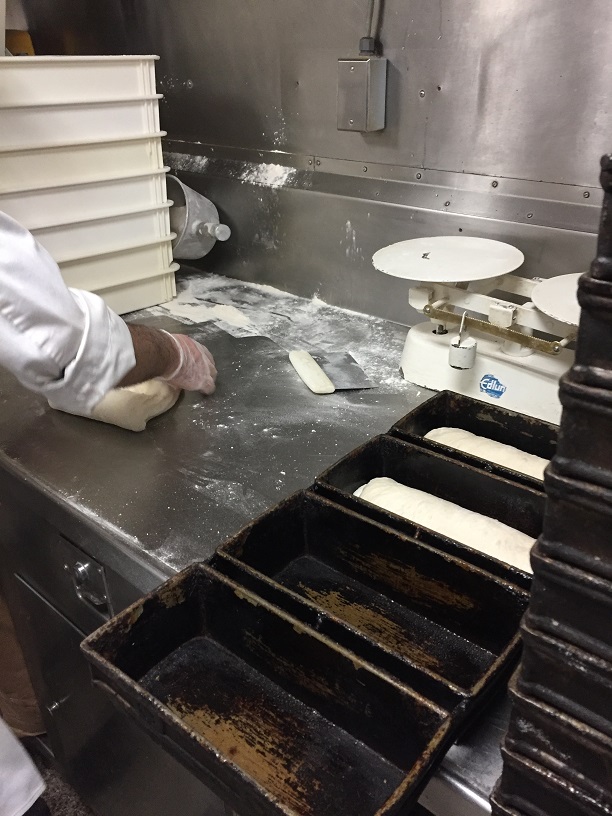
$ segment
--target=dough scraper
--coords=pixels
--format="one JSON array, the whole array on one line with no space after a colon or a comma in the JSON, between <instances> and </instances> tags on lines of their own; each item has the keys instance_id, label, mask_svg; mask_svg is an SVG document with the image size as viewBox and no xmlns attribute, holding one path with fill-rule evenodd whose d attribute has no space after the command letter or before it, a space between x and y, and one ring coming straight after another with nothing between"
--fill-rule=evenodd
<instances>
[{"instance_id":1,"label":"dough scraper","mask_svg":"<svg viewBox=\"0 0 612 816\"><path fill-rule=\"evenodd\" d=\"M310 352L303 350L289 351L289 359L299 376L308 388L316 394L330 394L337 390L373 389L374 385L351 355L347 352Z\"/></svg>"}]
</instances>

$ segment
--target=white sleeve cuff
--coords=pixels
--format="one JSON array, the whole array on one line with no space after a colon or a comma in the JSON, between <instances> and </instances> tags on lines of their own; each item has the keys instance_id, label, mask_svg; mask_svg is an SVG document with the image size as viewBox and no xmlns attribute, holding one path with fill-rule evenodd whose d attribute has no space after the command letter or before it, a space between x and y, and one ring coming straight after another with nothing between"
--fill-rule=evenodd
<instances>
[{"instance_id":1,"label":"white sleeve cuff","mask_svg":"<svg viewBox=\"0 0 612 816\"><path fill-rule=\"evenodd\" d=\"M61 379L50 382L41 390L47 398L51 407L69 412L87 415L111 389L115 387L135 365L136 361L132 340L128 327L120 317L110 310L99 296L80 290L70 289L72 295L85 316L85 327L82 340L76 356L67 366Z\"/></svg>"}]
</instances>

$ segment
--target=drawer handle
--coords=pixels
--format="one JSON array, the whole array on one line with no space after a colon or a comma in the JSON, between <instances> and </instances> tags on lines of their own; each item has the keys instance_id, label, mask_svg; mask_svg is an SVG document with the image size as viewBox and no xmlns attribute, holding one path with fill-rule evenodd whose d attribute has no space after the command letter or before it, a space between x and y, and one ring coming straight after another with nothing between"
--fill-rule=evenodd
<instances>
[{"instance_id":1,"label":"drawer handle","mask_svg":"<svg viewBox=\"0 0 612 816\"><path fill-rule=\"evenodd\" d=\"M71 695L67 695L59 700L54 701L50 705L46 706L48 713L52 716L61 708L63 704L67 702Z\"/></svg>"},{"instance_id":2,"label":"drawer handle","mask_svg":"<svg viewBox=\"0 0 612 816\"><path fill-rule=\"evenodd\" d=\"M71 567L67 564L64 565L64 569L71 574L75 589L78 597L85 602L97 607L107 607L108 603L108 598L105 592L99 592L95 585L96 581L99 583L101 578L100 571L87 562L78 561Z\"/></svg>"}]
</instances>

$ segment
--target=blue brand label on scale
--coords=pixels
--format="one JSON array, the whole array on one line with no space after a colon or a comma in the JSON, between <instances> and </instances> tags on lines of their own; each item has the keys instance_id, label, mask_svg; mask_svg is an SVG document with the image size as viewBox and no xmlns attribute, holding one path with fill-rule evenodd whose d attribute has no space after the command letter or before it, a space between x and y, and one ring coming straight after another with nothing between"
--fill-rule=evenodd
<instances>
[{"instance_id":1,"label":"blue brand label on scale","mask_svg":"<svg viewBox=\"0 0 612 816\"><path fill-rule=\"evenodd\" d=\"M480 381L480 391L484 393L488 396L497 399L501 398L507 389L507 387L499 380L494 376L490 374L485 374Z\"/></svg>"}]
</instances>

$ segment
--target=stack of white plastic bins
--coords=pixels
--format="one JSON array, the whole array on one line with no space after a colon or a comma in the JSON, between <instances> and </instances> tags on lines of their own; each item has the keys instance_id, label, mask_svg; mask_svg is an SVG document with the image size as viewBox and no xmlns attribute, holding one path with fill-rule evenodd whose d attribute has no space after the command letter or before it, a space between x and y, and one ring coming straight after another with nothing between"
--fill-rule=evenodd
<instances>
[{"instance_id":1,"label":"stack of white plastic bins","mask_svg":"<svg viewBox=\"0 0 612 816\"><path fill-rule=\"evenodd\" d=\"M162 155L157 93L155 87L154 56L58 57L0 57L0 209L25 225L56 260L68 285L99 293L116 312L124 313L170 300L175 293L174 273L179 265L173 263L168 201Z\"/></svg>"}]
</instances>

